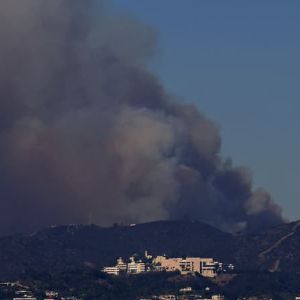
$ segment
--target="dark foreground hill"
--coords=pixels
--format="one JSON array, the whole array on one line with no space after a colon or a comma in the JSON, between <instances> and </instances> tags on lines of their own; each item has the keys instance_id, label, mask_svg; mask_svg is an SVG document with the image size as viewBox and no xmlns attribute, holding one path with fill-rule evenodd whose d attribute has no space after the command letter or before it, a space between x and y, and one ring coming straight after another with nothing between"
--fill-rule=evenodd
<instances>
[{"instance_id":1,"label":"dark foreground hill","mask_svg":"<svg viewBox=\"0 0 300 300\"><path fill-rule=\"evenodd\" d=\"M300 274L300 221L297 222L293 222L276 226L255 234L241 236L235 238L235 260L239 267L246 270L256 271L259 270L266 270L273 273L276 272L284 272L294 274Z\"/></svg>"},{"instance_id":2,"label":"dark foreground hill","mask_svg":"<svg viewBox=\"0 0 300 300\"><path fill-rule=\"evenodd\" d=\"M103 266L112 264L118 256L127 257L134 253L143 254L145 250L154 255L165 254L172 256L194 256L211 257L227 263L234 263L238 272L263 272L296 274L300 272L300 222L288 223L251 235L233 236L200 222L184 221L165 221L129 226L115 226L111 228L102 228L94 225L84 226L71 225L50 228L30 235L17 235L0 239L0 280L17 279L32 272L46 272L50 274L54 274L85 266L100 270Z\"/></svg>"},{"instance_id":3,"label":"dark foreground hill","mask_svg":"<svg viewBox=\"0 0 300 300\"><path fill-rule=\"evenodd\" d=\"M207 257L215 257L221 260L230 260L234 249L234 239L230 234L224 233L208 225L198 222L185 222L158 222L129 226L117 226L110 228L102 228L94 225L86 226L73 225L50 228L31 235L22 235L7 237L0 239L0 279L17 278L30 270L46 271L51 273L64 271L71 267L80 267L85 264L99 269L105 265L113 263L118 256L128 257L134 253L143 254L145 250L154 255L167 254L171 256L196 255Z\"/></svg>"}]
</instances>

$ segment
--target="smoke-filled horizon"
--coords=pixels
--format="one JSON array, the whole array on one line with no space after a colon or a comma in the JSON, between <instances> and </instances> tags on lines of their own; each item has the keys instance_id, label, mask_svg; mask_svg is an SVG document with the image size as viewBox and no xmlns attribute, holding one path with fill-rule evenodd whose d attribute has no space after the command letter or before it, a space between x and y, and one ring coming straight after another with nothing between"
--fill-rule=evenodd
<instances>
[{"instance_id":1,"label":"smoke-filled horizon","mask_svg":"<svg viewBox=\"0 0 300 300\"><path fill-rule=\"evenodd\" d=\"M283 222L281 209L272 199L269 193L261 188L254 190L252 186L251 172L245 167L233 167L231 161L220 156L221 139L218 127L194 106L179 101L167 93L158 80L147 68L147 64L155 53L157 38L156 32L132 17L109 14L105 8L99 6L101 1L87 0L1 0L0 5L0 98L0 234L33 230L54 224L83 223L92 222L104 226L116 223L132 223L188 217L206 222L227 231L250 230Z\"/></svg>"}]
</instances>

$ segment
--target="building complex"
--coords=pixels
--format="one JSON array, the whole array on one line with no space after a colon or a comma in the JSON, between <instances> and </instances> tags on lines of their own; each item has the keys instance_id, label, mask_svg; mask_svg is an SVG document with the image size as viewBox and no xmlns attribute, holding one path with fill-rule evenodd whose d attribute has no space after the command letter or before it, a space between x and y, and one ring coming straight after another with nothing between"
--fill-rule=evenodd
<instances>
[{"instance_id":1,"label":"building complex","mask_svg":"<svg viewBox=\"0 0 300 300\"><path fill-rule=\"evenodd\" d=\"M137 274L147 272L151 272L163 271L170 272L179 271L181 275L194 274L198 273L205 277L212 278L216 276L218 271L223 271L223 264L215 261L213 258L187 257L183 258L168 258L166 255L154 257L145 252L144 261L140 258L137 262L134 256L130 257L130 261L127 263L121 258L118 259L116 265L103 268L103 272L112 275L119 275L122 273L133 274ZM232 269L234 265L230 265Z\"/></svg>"},{"instance_id":2,"label":"building complex","mask_svg":"<svg viewBox=\"0 0 300 300\"><path fill-rule=\"evenodd\" d=\"M122 258L120 258L117 260L117 264L114 266L109 267L105 267L103 268L103 272L104 272L111 275L120 275L120 273L137 274L146 272L146 264L140 260L139 261L135 261L135 257L133 255L131 258L130 256L130 261L129 263L125 263Z\"/></svg>"}]
</instances>

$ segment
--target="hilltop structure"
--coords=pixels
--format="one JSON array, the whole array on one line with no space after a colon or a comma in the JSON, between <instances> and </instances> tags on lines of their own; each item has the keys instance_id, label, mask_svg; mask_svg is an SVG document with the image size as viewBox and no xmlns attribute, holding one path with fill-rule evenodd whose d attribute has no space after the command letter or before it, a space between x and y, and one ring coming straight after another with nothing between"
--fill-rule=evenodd
<instances>
[{"instance_id":1,"label":"hilltop structure","mask_svg":"<svg viewBox=\"0 0 300 300\"><path fill-rule=\"evenodd\" d=\"M184 258L168 258L165 256L158 256L153 260L153 264L162 271L179 271L182 275L198 273L205 277L209 277L211 278L215 277L219 268L222 268L222 264L215 262L213 258L188 257Z\"/></svg>"},{"instance_id":2,"label":"hilltop structure","mask_svg":"<svg viewBox=\"0 0 300 300\"><path fill-rule=\"evenodd\" d=\"M181 258L168 258L166 255L153 257L151 254L150 256L146 250L145 252L144 261L140 258L137 262L134 256L130 257L130 263L125 263L121 256L117 261L116 266L110 266L103 268L103 272L111 275L130 274L138 274L146 272L158 272L163 271L170 272L179 271L181 275L194 274L198 273L205 277L212 278L216 276L219 271L223 271L223 264L216 261L212 258L189 257ZM231 269L234 268L233 265L229 265Z\"/></svg>"},{"instance_id":3,"label":"hilltop structure","mask_svg":"<svg viewBox=\"0 0 300 300\"><path fill-rule=\"evenodd\" d=\"M109 267L105 267L103 268L103 272L104 272L111 275L120 275L120 273L137 274L138 274L146 272L146 264L140 260L136 262L134 256L132 256L129 263L125 263L124 261L121 257L117 259L117 264L114 266Z\"/></svg>"}]
</instances>

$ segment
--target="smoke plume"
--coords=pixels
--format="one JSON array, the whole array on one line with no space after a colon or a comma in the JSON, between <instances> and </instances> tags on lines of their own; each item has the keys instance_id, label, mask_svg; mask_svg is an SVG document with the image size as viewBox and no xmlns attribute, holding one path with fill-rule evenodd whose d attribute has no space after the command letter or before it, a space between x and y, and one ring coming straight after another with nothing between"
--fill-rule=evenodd
<instances>
[{"instance_id":1,"label":"smoke plume","mask_svg":"<svg viewBox=\"0 0 300 300\"><path fill-rule=\"evenodd\" d=\"M181 103L167 93L154 75L148 71L147 64L155 53L157 36L155 32L132 17L109 13L102 1L86 0L0 0L0 234L33 230L53 224L91 222L105 226L117 223L144 222L163 219L175 219L187 217L204 221L229 231L257 228L282 222L281 210L264 189L253 190L249 170L241 167L233 167L229 161L220 157L221 140L218 127L201 113L195 106Z\"/></svg>"}]
</instances>

